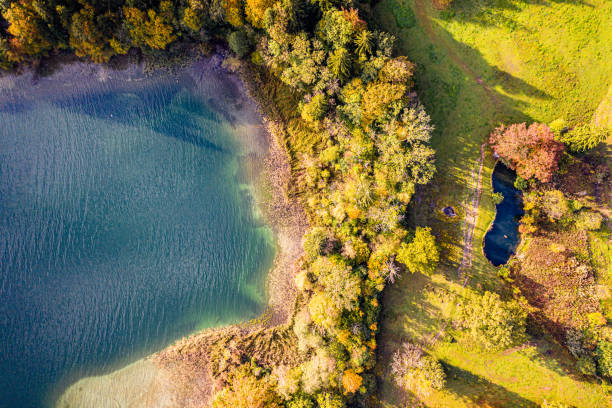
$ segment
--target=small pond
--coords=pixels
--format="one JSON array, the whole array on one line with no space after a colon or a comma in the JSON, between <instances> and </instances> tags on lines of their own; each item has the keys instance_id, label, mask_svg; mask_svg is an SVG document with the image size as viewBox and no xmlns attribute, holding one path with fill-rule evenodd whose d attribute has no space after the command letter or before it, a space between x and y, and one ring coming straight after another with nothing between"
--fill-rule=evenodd
<instances>
[{"instance_id":1,"label":"small pond","mask_svg":"<svg viewBox=\"0 0 612 408\"><path fill-rule=\"evenodd\" d=\"M496 205L496 215L492 226L485 236L484 243L484 254L495 266L504 265L515 252L520 240L518 228L520 217L524 214L523 210L522 193L514 187L514 182L516 178L516 174L500 162L495 167L492 178L494 192L502 194L504 198L502 202Z\"/></svg>"}]
</instances>

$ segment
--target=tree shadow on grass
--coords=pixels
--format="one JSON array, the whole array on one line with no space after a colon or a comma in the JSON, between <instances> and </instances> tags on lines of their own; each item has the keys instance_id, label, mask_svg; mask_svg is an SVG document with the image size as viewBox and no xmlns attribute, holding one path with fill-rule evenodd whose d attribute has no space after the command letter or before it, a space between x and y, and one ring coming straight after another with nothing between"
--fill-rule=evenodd
<instances>
[{"instance_id":1,"label":"tree shadow on grass","mask_svg":"<svg viewBox=\"0 0 612 408\"><path fill-rule=\"evenodd\" d=\"M463 400L481 406L495 408L522 407L520 408L537 408L538 404L522 397L518 394L488 380L456 366L446 363L442 361L447 377L446 390L454 394Z\"/></svg>"},{"instance_id":2,"label":"tree shadow on grass","mask_svg":"<svg viewBox=\"0 0 612 408\"><path fill-rule=\"evenodd\" d=\"M462 401L462 405L492 408L508 408L512 407L529 408L537 408L539 405L506 388L477 375L453 365L441 361L447 377L447 381L444 389L440 391L435 391L431 398L439 401L437 394L442 393L453 394L455 398L446 401L451 405L455 399ZM380 377L379 389L382 401L387 404L394 404L394 406L419 407L430 406L427 402L429 398L420 398L415 394L401 388L394 383L391 377L387 374Z\"/></svg>"},{"instance_id":3,"label":"tree shadow on grass","mask_svg":"<svg viewBox=\"0 0 612 408\"><path fill-rule=\"evenodd\" d=\"M503 26L512 29L518 29L526 30L526 27L514 19L507 17L507 13L502 13L506 11L520 12L525 4L530 5L548 6L552 4L562 4L583 5L589 7L595 7L587 1L579 0L476 0L455 0L448 11L442 13L442 17L459 21L474 23L484 26Z\"/></svg>"}]
</instances>

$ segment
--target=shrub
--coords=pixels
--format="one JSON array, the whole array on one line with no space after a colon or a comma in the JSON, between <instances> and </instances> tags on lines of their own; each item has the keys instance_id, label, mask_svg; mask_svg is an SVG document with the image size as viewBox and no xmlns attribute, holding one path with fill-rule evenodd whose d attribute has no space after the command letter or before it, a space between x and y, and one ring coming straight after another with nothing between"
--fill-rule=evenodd
<instances>
[{"instance_id":1,"label":"shrub","mask_svg":"<svg viewBox=\"0 0 612 408\"><path fill-rule=\"evenodd\" d=\"M241 58L248 54L250 49L250 45L247 37L244 32L240 31L234 31L229 34L228 39L228 44L230 48L237 56Z\"/></svg>"},{"instance_id":2,"label":"shrub","mask_svg":"<svg viewBox=\"0 0 612 408\"><path fill-rule=\"evenodd\" d=\"M540 205L545 214L553 221L557 221L564 217L568 216L571 211L568 201L560 190L549 190L545 192L540 201Z\"/></svg>"},{"instance_id":3,"label":"shrub","mask_svg":"<svg viewBox=\"0 0 612 408\"><path fill-rule=\"evenodd\" d=\"M453 2L453 0L434 0L433 3L435 7L439 10L446 10L450 8Z\"/></svg>"},{"instance_id":4,"label":"shrub","mask_svg":"<svg viewBox=\"0 0 612 408\"><path fill-rule=\"evenodd\" d=\"M305 234L302 241L302 245L305 253L310 259L314 259L322 254L327 247L330 241L327 230L322 227L313 227Z\"/></svg>"},{"instance_id":5,"label":"shrub","mask_svg":"<svg viewBox=\"0 0 612 408\"><path fill-rule=\"evenodd\" d=\"M317 395L317 401L319 408L344 408L345 404L341 397L337 395L334 395L328 392L324 392Z\"/></svg>"},{"instance_id":6,"label":"shrub","mask_svg":"<svg viewBox=\"0 0 612 408\"><path fill-rule=\"evenodd\" d=\"M290 401L286 403L286 407L289 408L315 408L315 405L311 398L307 395L303 394L298 394L293 396L293 397Z\"/></svg>"},{"instance_id":7,"label":"shrub","mask_svg":"<svg viewBox=\"0 0 612 408\"><path fill-rule=\"evenodd\" d=\"M417 227L414 239L408 244L403 243L398 251L396 259L407 267L413 273L418 272L429 275L436 271L439 260L439 252L435 242L435 238L431 233L431 228L427 228Z\"/></svg>"},{"instance_id":8,"label":"shrub","mask_svg":"<svg viewBox=\"0 0 612 408\"><path fill-rule=\"evenodd\" d=\"M259 379L252 373L249 365L244 365L235 370L230 376L228 385L215 395L212 405L213 408L281 408L280 398L275 391L275 385L269 377Z\"/></svg>"},{"instance_id":9,"label":"shrub","mask_svg":"<svg viewBox=\"0 0 612 408\"><path fill-rule=\"evenodd\" d=\"M524 339L525 327L527 314L516 301L503 302L498 295L487 291L482 295L470 293L458 307L458 322L462 327L467 328L474 345L479 345L488 350L504 349L518 343Z\"/></svg>"},{"instance_id":10,"label":"shrub","mask_svg":"<svg viewBox=\"0 0 612 408\"><path fill-rule=\"evenodd\" d=\"M498 269L498 273L497 273L499 277L505 280L508 280L510 277L510 270L508 267L501 265Z\"/></svg>"},{"instance_id":11,"label":"shrub","mask_svg":"<svg viewBox=\"0 0 612 408\"><path fill-rule=\"evenodd\" d=\"M582 230L599 230L601 227L603 219L602 215L600 213L592 211L582 211L576 215L575 220L575 224L577 229Z\"/></svg>"},{"instance_id":12,"label":"shrub","mask_svg":"<svg viewBox=\"0 0 612 408\"><path fill-rule=\"evenodd\" d=\"M590 356L585 355L578 358L576 362L576 367L583 375L592 376L596 375L596 365L594 359Z\"/></svg>"},{"instance_id":13,"label":"shrub","mask_svg":"<svg viewBox=\"0 0 612 408\"><path fill-rule=\"evenodd\" d=\"M7 70L9 70L12 66L12 64L9 59L10 48L8 40L2 37L0 37L0 69Z\"/></svg>"},{"instance_id":14,"label":"shrub","mask_svg":"<svg viewBox=\"0 0 612 408\"><path fill-rule=\"evenodd\" d=\"M607 341L600 341L595 351L595 354L597 358L597 365L599 373L603 376L607 377L612 378L612 343Z\"/></svg>"},{"instance_id":15,"label":"shrub","mask_svg":"<svg viewBox=\"0 0 612 408\"><path fill-rule=\"evenodd\" d=\"M593 312L587 314L587 322L588 320L590 326L593 327L601 327L606 325L607 324L607 320L603 314L599 312Z\"/></svg>"},{"instance_id":16,"label":"shrub","mask_svg":"<svg viewBox=\"0 0 612 408\"><path fill-rule=\"evenodd\" d=\"M300 270L296 275L294 279L296 286L300 291L304 291L311 290L312 288L312 283L309 276L308 271L304 270Z\"/></svg>"},{"instance_id":17,"label":"shrub","mask_svg":"<svg viewBox=\"0 0 612 408\"><path fill-rule=\"evenodd\" d=\"M534 123L527 128L525 123L497 127L490 135L489 142L493 150L520 176L525 179L535 177L543 182L549 182L558 167L558 162L565 148L563 144L554 140L554 133L544 124Z\"/></svg>"},{"instance_id":18,"label":"shrub","mask_svg":"<svg viewBox=\"0 0 612 408\"><path fill-rule=\"evenodd\" d=\"M504 198L503 194L499 192L496 192L492 194L492 199L495 205L501 204Z\"/></svg>"},{"instance_id":19,"label":"shrub","mask_svg":"<svg viewBox=\"0 0 612 408\"><path fill-rule=\"evenodd\" d=\"M514 183L514 187L519 190L523 191L527 189L529 186L529 182L523 178L517 175Z\"/></svg>"}]
</instances>

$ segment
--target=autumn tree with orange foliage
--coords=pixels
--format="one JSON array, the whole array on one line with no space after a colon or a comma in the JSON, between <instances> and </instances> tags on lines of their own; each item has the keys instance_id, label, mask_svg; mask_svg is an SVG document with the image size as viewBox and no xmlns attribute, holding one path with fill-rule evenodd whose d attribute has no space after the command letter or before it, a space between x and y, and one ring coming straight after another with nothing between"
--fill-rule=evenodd
<instances>
[{"instance_id":1,"label":"autumn tree with orange foliage","mask_svg":"<svg viewBox=\"0 0 612 408\"><path fill-rule=\"evenodd\" d=\"M534 177L543 182L549 182L558 167L558 162L565 149L564 145L554 139L554 133L546 124L534 123L527 127L525 123L511 125L507 127L503 125L495 129L490 135L489 142L493 151L503 159L505 163L521 177L527 179Z\"/></svg>"},{"instance_id":2,"label":"autumn tree with orange foliage","mask_svg":"<svg viewBox=\"0 0 612 408\"><path fill-rule=\"evenodd\" d=\"M362 384L363 380L361 376L352 370L346 370L342 377L342 383L346 393L354 393L358 391Z\"/></svg>"}]
</instances>

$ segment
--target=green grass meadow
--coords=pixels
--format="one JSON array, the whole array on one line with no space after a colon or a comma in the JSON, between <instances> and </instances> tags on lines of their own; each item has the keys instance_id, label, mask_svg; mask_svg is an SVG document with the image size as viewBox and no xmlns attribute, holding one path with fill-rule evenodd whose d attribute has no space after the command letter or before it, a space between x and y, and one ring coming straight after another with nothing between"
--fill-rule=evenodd
<instances>
[{"instance_id":1,"label":"green grass meadow","mask_svg":"<svg viewBox=\"0 0 612 408\"><path fill-rule=\"evenodd\" d=\"M436 126L432 143L437 152L437 174L435 180L421 193L413 206L412 216L414 225L431 225L442 248L442 260L439 272L431 277L405 276L385 293L379 374L384 376L387 359L401 341L418 341L426 345L452 315L456 298L463 290L456 275L462 254L462 220L470 191L471 175L479 156L479 148L493 128L501 123L564 120L570 125L589 121L612 87L612 0L573 1L567 0L456 0L449 11L434 10L429 0L382 0L373 9L373 19L383 28L396 36L400 51L417 64L416 90ZM446 367L448 378L446 390L419 397L403 394L389 382L383 382L379 396L383 407L425 406L432 407L537 407L545 399L578 407L599 407L612 406L603 386L577 375L570 357L559 345L544 337L531 339L523 347L498 353L482 353L472 346L460 342L438 341L429 351L441 360ZM470 286L505 291L495 269L482 254L482 240L494 216L490 176L495 161L487 150L483 172L480 213L474 236ZM452 205L459 216L451 219L441 213L441 208ZM604 257L608 250L603 244L597 247Z\"/></svg>"}]
</instances>

